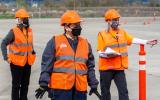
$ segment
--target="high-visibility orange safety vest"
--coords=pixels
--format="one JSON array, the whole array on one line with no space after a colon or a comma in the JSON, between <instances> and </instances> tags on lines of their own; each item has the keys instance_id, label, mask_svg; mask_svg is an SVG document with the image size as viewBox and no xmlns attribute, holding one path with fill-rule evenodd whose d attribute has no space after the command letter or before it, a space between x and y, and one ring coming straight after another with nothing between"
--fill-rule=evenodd
<instances>
[{"instance_id":1,"label":"high-visibility orange safety vest","mask_svg":"<svg viewBox=\"0 0 160 100\"><path fill-rule=\"evenodd\" d=\"M78 43L77 48L75 53L74 51L70 45L67 39L64 35L57 35L59 36L55 36L55 46L56 54L55 52L56 60L54 63L53 72L51 76L50 83L50 87L54 89L58 89L67 90L71 89L74 85L76 89L78 91L87 91L87 73L88 69L86 65L88 58L89 49L87 40L82 38L83 37L78 37Z\"/></svg>"},{"instance_id":2,"label":"high-visibility orange safety vest","mask_svg":"<svg viewBox=\"0 0 160 100\"><path fill-rule=\"evenodd\" d=\"M108 47L119 53L121 53L121 56L114 57L110 58L105 58L99 57L99 70L103 71L106 70L123 70L128 68L128 46L126 45L130 45L132 43L133 37L127 33L127 32L122 29L117 30L119 31L115 31L111 29L108 31L104 30L99 33L98 36L98 45L97 49L98 51L101 50L103 51Z\"/></svg>"},{"instance_id":3,"label":"high-visibility orange safety vest","mask_svg":"<svg viewBox=\"0 0 160 100\"><path fill-rule=\"evenodd\" d=\"M21 28L15 27L12 29L14 34L15 40L14 38L13 44L12 42L9 46L9 52L8 56L11 61L12 64L13 62L13 64L23 67L27 62L30 66L31 65L34 63L35 59L35 54L33 54L33 36L32 31L29 27L28 30L28 36L25 35L20 29Z\"/></svg>"}]
</instances>

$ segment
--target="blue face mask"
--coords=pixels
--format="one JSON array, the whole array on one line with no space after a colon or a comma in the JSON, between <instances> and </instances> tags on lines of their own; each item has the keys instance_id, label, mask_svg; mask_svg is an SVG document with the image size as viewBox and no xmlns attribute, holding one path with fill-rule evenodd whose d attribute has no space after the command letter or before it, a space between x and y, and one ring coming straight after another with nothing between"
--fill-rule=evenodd
<instances>
[{"instance_id":1,"label":"blue face mask","mask_svg":"<svg viewBox=\"0 0 160 100\"><path fill-rule=\"evenodd\" d=\"M118 19L117 21L113 20L112 19L111 26L112 28L116 30L117 28L118 30L119 23Z\"/></svg>"}]
</instances>

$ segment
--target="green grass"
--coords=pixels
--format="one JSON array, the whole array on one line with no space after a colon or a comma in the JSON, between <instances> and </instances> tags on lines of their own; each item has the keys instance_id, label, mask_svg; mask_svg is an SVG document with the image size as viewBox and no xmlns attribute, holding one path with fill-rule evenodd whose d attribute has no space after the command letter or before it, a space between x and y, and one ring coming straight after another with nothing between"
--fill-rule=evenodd
<instances>
[{"instance_id":1,"label":"green grass","mask_svg":"<svg viewBox=\"0 0 160 100\"><path fill-rule=\"evenodd\" d=\"M8 14L1 14L0 17L0 19L13 19L14 17L14 15Z\"/></svg>"}]
</instances>

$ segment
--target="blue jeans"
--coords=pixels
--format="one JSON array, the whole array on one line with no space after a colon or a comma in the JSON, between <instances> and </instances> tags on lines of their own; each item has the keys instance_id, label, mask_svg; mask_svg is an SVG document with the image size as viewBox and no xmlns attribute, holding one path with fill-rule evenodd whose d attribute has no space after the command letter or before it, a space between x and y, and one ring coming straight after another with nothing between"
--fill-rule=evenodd
<instances>
[{"instance_id":1,"label":"blue jeans","mask_svg":"<svg viewBox=\"0 0 160 100\"><path fill-rule=\"evenodd\" d=\"M50 99L53 100L87 100L87 92L81 92L74 89L70 89L72 90L54 90L53 95L54 95L54 99Z\"/></svg>"}]
</instances>

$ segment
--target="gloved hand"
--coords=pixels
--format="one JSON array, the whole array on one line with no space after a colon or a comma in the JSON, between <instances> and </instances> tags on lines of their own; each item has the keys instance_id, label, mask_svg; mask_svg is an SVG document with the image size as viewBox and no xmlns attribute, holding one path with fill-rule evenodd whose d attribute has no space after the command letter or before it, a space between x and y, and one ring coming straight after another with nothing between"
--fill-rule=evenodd
<instances>
[{"instance_id":1,"label":"gloved hand","mask_svg":"<svg viewBox=\"0 0 160 100\"><path fill-rule=\"evenodd\" d=\"M35 95L36 99L41 99L45 93L45 92L49 90L48 86L41 86L37 89L36 89L35 93L37 93Z\"/></svg>"},{"instance_id":2,"label":"gloved hand","mask_svg":"<svg viewBox=\"0 0 160 100\"><path fill-rule=\"evenodd\" d=\"M97 91L97 88L91 88L90 92L89 93L90 96Z\"/></svg>"},{"instance_id":3,"label":"gloved hand","mask_svg":"<svg viewBox=\"0 0 160 100\"><path fill-rule=\"evenodd\" d=\"M89 93L90 97L93 93L100 99L98 100L102 100L102 98L98 91L97 92L97 88L91 88L90 92Z\"/></svg>"}]
</instances>

